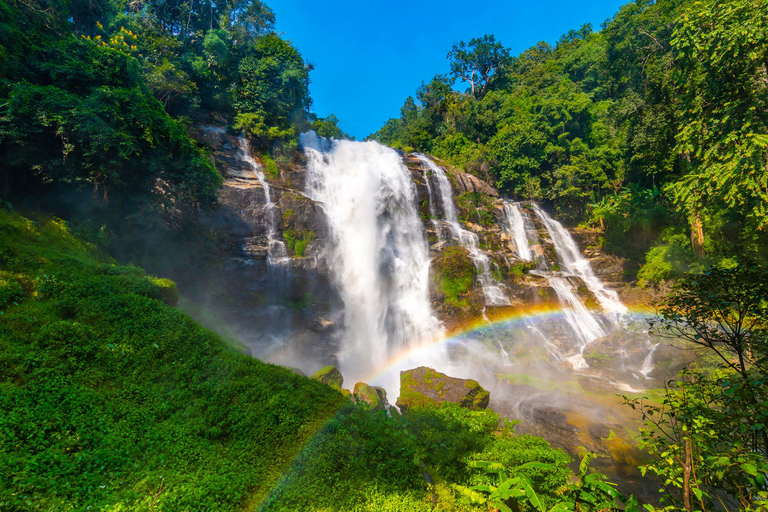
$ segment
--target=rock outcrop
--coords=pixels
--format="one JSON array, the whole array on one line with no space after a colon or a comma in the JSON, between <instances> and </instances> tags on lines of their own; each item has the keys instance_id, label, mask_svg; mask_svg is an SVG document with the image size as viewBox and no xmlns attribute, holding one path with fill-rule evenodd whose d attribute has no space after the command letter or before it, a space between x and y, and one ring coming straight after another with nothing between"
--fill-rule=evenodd
<instances>
[{"instance_id":1,"label":"rock outcrop","mask_svg":"<svg viewBox=\"0 0 768 512\"><path fill-rule=\"evenodd\" d=\"M343 376L336 367L332 365L329 365L321 369L311 376L312 379L327 385L341 391L343 383Z\"/></svg>"},{"instance_id":2,"label":"rock outcrop","mask_svg":"<svg viewBox=\"0 0 768 512\"><path fill-rule=\"evenodd\" d=\"M387 399L386 391L383 388L371 386L363 382L357 382L354 387L353 396L358 403L364 403L370 409L378 411L386 410L389 406Z\"/></svg>"},{"instance_id":3,"label":"rock outcrop","mask_svg":"<svg viewBox=\"0 0 768 512\"><path fill-rule=\"evenodd\" d=\"M418 367L418 368L401 372L400 377L401 386L400 395L396 403L401 410L413 407L432 407L446 402L458 404L463 407L474 410L487 408L490 400L490 393L483 388L477 381L451 377L427 367Z\"/></svg>"}]
</instances>

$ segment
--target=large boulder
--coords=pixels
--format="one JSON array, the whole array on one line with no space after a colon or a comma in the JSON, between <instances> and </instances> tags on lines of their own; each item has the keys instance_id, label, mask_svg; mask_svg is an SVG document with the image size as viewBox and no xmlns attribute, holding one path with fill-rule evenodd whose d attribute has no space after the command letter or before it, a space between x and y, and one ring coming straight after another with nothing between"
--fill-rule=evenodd
<instances>
[{"instance_id":1,"label":"large boulder","mask_svg":"<svg viewBox=\"0 0 768 512\"><path fill-rule=\"evenodd\" d=\"M353 395L358 402L367 404L368 408L375 410L385 410L389 405L387 401L386 392L383 388L371 386L363 382L358 382L354 387Z\"/></svg>"},{"instance_id":2,"label":"large boulder","mask_svg":"<svg viewBox=\"0 0 768 512\"><path fill-rule=\"evenodd\" d=\"M324 367L310 377L315 380L339 390L342 390L343 377L339 370L332 365Z\"/></svg>"},{"instance_id":3,"label":"large boulder","mask_svg":"<svg viewBox=\"0 0 768 512\"><path fill-rule=\"evenodd\" d=\"M445 402L456 403L463 407L474 410L488 408L490 393L482 388L477 381L450 377L433 369L426 367L418 367L418 368L401 372L400 377L401 384L399 397L396 403L401 410L416 406L427 407L438 405Z\"/></svg>"}]
</instances>

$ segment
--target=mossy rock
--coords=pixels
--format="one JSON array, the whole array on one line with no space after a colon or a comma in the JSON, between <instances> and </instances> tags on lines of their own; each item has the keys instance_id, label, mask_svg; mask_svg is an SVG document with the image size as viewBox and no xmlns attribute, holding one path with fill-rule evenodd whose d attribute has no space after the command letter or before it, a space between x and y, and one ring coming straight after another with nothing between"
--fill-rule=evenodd
<instances>
[{"instance_id":1,"label":"mossy rock","mask_svg":"<svg viewBox=\"0 0 768 512\"><path fill-rule=\"evenodd\" d=\"M341 391L343 382L343 376L335 366L330 365L323 368L311 376L312 379L320 382Z\"/></svg>"},{"instance_id":2,"label":"mossy rock","mask_svg":"<svg viewBox=\"0 0 768 512\"><path fill-rule=\"evenodd\" d=\"M386 391L382 388L371 386L363 382L358 382L354 388L354 396L358 403L365 403L368 408L375 410L385 410L388 404L386 397Z\"/></svg>"},{"instance_id":3,"label":"mossy rock","mask_svg":"<svg viewBox=\"0 0 768 512\"><path fill-rule=\"evenodd\" d=\"M166 278L162 278L150 277L151 282L158 288L158 294L157 298L163 302L173 307L177 305L179 297L179 293L177 285L174 281Z\"/></svg>"},{"instance_id":4,"label":"mossy rock","mask_svg":"<svg viewBox=\"0 0 768 512\"><path fill-rule=\"evenodd\" d=\"M436 407L445 402L454 403L472 410L486 409L489 404L490 394L476 380L454 378L427 367L420 367L415 369L401 372L400 376L401 384L400 395L397 401L397 406L402 410L413 407Z\"/></svg>"}]
</instances>

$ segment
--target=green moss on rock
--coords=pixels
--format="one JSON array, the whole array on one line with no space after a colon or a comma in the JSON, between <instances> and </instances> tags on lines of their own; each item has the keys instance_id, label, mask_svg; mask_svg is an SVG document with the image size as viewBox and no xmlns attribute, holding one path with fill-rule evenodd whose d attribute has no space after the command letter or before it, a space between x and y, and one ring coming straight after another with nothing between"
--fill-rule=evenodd
<instances>
[{"instance_id":1,"label":"green moss on rock","mask_svg":"<svg viewBox=\"0 0 768 512\"><path fill-rule=\"evenodd\" d=\"M311 376L311 379L315 380L334 388L340 390L342 389L343 380L343 376L335 366L330 365L323 368Z\"/></svg>"},{"instance_id":2,"label":"green moss on rock","mask_svg":"<svg viewBox=\"0 0 768 512\"><path fill-rule=\"evenodd\" d=\"M476 381L451 377L427 367L421 367L401 372L401 384L400 395L397 401L398 408L405 409L416 407L427 408L439 407L443 402L454 403L472 410L484 409L488 407L490 394Z\"/></svg>"},{"instance_id":3,"label":"green moss on rock","mask_svg":"<svg viewBox=\"0 0 768 512\"><path fill-rule=\"evenodd\" d=\"M358 403L362 403L366 404L368 408L375 410L385 410L387 405L386 395L386 391L382 388L371 386L363 382L358 382L354 388L354 396Z\"/></svg>"}]
</instances>

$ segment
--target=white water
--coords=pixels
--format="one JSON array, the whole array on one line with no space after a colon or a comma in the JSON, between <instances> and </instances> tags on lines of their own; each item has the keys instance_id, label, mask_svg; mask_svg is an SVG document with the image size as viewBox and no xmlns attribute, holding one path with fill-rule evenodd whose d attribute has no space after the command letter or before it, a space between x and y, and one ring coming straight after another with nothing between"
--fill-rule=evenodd
<instances>
[{"instance_id":1,"label":"white water","mask_svg":"<svg viewBox=\"0 0 768 512\"><path fill-rule=\"evenodd\" d=\"M506 221L506 230L512 237L515 243L515 246L518 257L526 261L531 261L533 257L531 250L529 246L528 239L525 228L524 220L520 211L516 204L504 201L504 217Z\"/></svg>"},{"instance_id":2,"label":"white water","mask_svg":"<svg viewBox=\"0 0 768 512\"><path fill-rule=\"evenodd\" d=\"M565 279L558 277L549 277L549 283L555 291L558 296L568 323L572 328L577 338L578 352L579 353L568 359L573 363L574 368L583 368L588 366L582 355L585 347L592 341L605 335L605 333L597 321L580 301L574 293L572 288Z\"/></svg>"},{"instance_id":3,"label":"white water","mask_svg":"<svg viewBox=\"0 0 768 512\"><path fill-rule=\"evenodd\" d=\"M618 323L621 316L627 313L627 308L621 302L616 292L605 288L603 284L594 273L588 261L583 257L569 232L558 222L550 217L534 203L533 209L547 229L557 252L562 262L565 272L580 277L587 287L595 296L603 309L609 316L614 323Z\"/></svg>"},{"instance_id":4,"label":"white water","mask_svg":"<svg viewBox=\"0 0 768 512\"><path fill-rule=\"evenodd\" d=\"M547 230L558 254L562 260L561 272L554 272L544 269L544 261L534 273L546 278L557 295L567 322L574 334L576 353L564 358L573 364L574 368L584 368L588 366L583 357L583 352L587 344L607 334L596 317L581 303L572 284L566 278L572 276L581 278L595 296L604 298L600 303L605 312L617 316L627 311L615 292L606 289L591 269L588 261L581 256L575 242L568 231L534 204L533 209ZM504 209L509 231L514 237L518 255L524 259L525 251L530 251L525 221L517 205L513 203L505 202ZM552 343L546 340L545 348L554 355Z\"/></svg>"},{"instance_id":5,"label":"white water","mask_svg":"<svg viewBox=\"0 0 768 512\"><path fill-rule=\"evenodd\" d=\"M329 141L309 132L301 136L301 142L308 160L306 194L321 204L328 220L330 230L328 263L344 304L344 333L338 356L342 374L350 386L359 381L383 384L390 397L398 397L400 375L392 375L385 381L376 378L377 372L388 365L393 357L443 335L441 324L432 314L428 296L429 250L417 207L416 191L410 174L396 151L374 142ZM434 352L425 363L436 363Z\"/></svg>"},{"instance_id":6,"label":"white water","mask_svg":"<svg viewBox=\"0 0 768 512\"><path fill-rule=\"evenodd\" d=\"M262 170L262 166L257 163L250 155L248 146L248 142L243 134L238 139L241 159L249 165L254 175L261 185L264 191L265 197L265 203L264 210L268 216L268 230L267 235L268 245L267 256L269 264L277 264L290 261L287 257L287 252L283 241L276 239L277 225L278 222L277 207L272 201L271 196L271 189Z\"/></svg>"},{"instance_id":7,"label":"white water","mask_svg":"<svg viewBox=\"0 0 768 512\"><path fill-rule=\"evenodd\" d=\"M660 343L655 343L651 348L649 352L645 358L641 367L640 372L645 379L649 379L649 373L654 370L653 361L654 354Z\"/></svg>"},{"instance_id":8,"label":"white water","mask_svg":"<svg viewBox=\"0 0 768 512\"><path fill-rule=\"evenodd\" d=\"M459 244L467 250L478 272L478 280L484 293L486 305L494 306L509 305L510 301L504 293L498 281L494 279L491 273L490 259L486 253L479 248L479 238L473 233L462 228L459 222L456 209L453 200L453 191L445 171L426 156L421 154L414 155L432 171L438 184L437 195L446 220Z\"/></svg>"}]
</instances>

